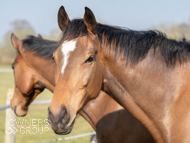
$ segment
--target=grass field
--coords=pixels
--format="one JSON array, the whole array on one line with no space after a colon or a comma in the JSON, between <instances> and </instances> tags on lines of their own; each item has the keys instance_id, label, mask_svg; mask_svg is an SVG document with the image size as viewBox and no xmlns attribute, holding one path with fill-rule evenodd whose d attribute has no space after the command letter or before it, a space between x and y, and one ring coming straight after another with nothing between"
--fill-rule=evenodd
<instances>
[{"instance_id":1,"label":"grass field","mask_svg":"<svg viewBox=\"0 0 190 143\"><path fill-rule=\"evenodd\" d=\"M23 117L17 117L17 122L21 123L17 125L18 132L16 134L16 143L35 143L49 141L60 138L61 137L62 138L67 137L65 136L56 135L52 130L50 126L45 122L47 118L47 109L49 105L47 104L44 104L40 105L31 105L28 112L27 116ZM6 103L6 98L7 90L10 88L14 88L14 78L12 73L0 73L0 106L5 105ZM80 116L78 116L76 120L74 128L71 133L67 136L77 135L77 134L86 133L93 130L89 124ZM4 140L5 134L5 111L0 111L0 143L3 143L5 139ZM61 142L68 143L89 143L90 141L90 136L86 137L84 137L76 139L66 140L68 141L63 141ZM45 99L52 98L52 93L47 90L46 90L38 96L37 99ZM9 68L12 66L8 65L5 65L1 66L0 64L0 68Z\"/></svg>"}]
</instances>

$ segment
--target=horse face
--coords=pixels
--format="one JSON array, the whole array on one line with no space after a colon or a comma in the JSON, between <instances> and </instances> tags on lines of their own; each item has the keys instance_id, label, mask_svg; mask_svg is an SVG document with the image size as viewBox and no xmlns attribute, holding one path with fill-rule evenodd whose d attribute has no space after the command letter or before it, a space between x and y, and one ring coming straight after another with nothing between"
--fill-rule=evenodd
<instances>
[{"instance_id":1,"label":"horse face","mask_svg":"<svg viewBox=\"0 0 190 143\"><path fill-rule=\"evenodd\" d=\"M15 59L14 64L13 62L12 67L14 71L15 87L13 97L11 101L11 107L14 111L17 116L25 116L27 113L28 107L38 94L42 92L44 89L43 85L37 80L35 71L30 68L25 62L22 55L23 50L21 49L22 47L23 46L21 41L13 34L12 33L11 39L14 47L19 51L16 58Z\"/></svg>"},{"instance_id":2,"label":"horse face","mask_svg":"<svg viewBox=\"0 0 190 143\"><path fill-rule=\"evenodd\" d=\"M49 114L48 118L52 128L57 134L68 134L72 129L75 119L76 115L83 106L90 100L96 97L99 93L101 89L102 79L102 70L101 65L100 58L98 54L98 50L100 47L99 39L95 33L96 26L96 22L92 12L88 9L86 9L84 20L86 26L89 31L88 35L80 37L74 39L69 41L67 40L63 41L59 48L54 52L54 57L56 65L56 86L54 92L53 98L49 108ZM88 18L92 18L92 21L88 21ZM95 28L92 27L95 25Z\"/></svg>"}]
</instances>

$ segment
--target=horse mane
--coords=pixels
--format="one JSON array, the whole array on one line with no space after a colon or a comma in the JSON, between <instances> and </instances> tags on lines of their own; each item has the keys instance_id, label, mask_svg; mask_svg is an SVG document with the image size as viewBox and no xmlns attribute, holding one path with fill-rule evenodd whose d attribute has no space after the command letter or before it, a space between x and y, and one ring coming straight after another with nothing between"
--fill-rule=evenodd
<instances>
[{"instance_id":1,"label":"horse mane","mask_svg":"<svg viewBox=\"0 0 190 143\"><path fill-rule=\"evenodd\" d=\"M125 57L126 57L126 63L129 59L132 64L136 64L137 63L141 60L145 58L149 50L153 47L154 51L159 47L162 54L168 66L169 65L174 65L178 59L180 61L178 62L186 61L186 59L187 55L190 50L190 44L186 42L185 38L184 40L179 42L175 40L170 39L169 40L165 34L158 31L148 30L150 31L136 31L119 27L116 27L97 23L97 31L99 39L101 44L106 44L110 49L108 50L114 50L115 54L115 58L117 54L118 55ZM63 32L62 38L61 39L59 43L59 45L61 44L63 40L71 40L80 36L84 36L89 34L88 33L86 27L83 21L83 19L74 19L68 24ZM104 37L104 41L102 40L103 35ZM110 48L113 47L115 48Z\"/></svg>"},{"instance_id":2,"label":"horse mane","mask_svg":"<svg viewBox=\"0 0 190 143\"><path fill-rule=\"evenodd\" d=\"M42 57L46 59L52 59L53 55L53 53L58 47L58 42L49 40L47 40L37 37L30 35L26 38L27 39L22 40L22 42L26 51L34 51L34 55L37 56Z\"/></svg>"}]
</instances>

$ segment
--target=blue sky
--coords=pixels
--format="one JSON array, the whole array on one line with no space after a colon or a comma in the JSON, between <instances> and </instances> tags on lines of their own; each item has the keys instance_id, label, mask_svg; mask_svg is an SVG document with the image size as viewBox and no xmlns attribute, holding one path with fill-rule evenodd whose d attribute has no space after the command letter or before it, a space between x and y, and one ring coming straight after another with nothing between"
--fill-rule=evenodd
<instances>
[{"instance_id":1,"label":"blue sky","mask_svg":"<svg viewBox=\"0 0 190 143\"><path fill-rule=\"evenodd\" d=\"M0 41L1 41L6 32L11 30L11 26L10 23L17 19L24 19L28 21L34 29L36 33L39 33L48 35L52 29L58 28L57 19L57 13L60 6L63 5L65 8L71 20L72 19L78 17L84 16L84 7L87 6L92 10L95 15L96 19L103 21L111 25L126 27L131 29L140 30L146 30L154 26L158 25L162 23L171 23L176 24L190 21L190 0L127 0L66 0L0 0Z\"/></svg>"}]
</instances>

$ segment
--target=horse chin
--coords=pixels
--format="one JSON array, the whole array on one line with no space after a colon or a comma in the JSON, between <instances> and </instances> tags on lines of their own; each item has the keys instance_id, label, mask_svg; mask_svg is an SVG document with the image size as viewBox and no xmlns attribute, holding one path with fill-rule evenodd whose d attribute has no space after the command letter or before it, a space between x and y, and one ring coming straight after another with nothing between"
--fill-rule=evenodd
<instances>
[{"instance_id":1,"label":"horse chin","mask_svg":"<svg viewBox=\"0 0 190 143\"><path fill-rule=\"evenodd\" d=\"M69 134L72 130L75 122L75 119L74 119L71 125L68 127L62 130L57 131L53 131L57 134L60 135L65 135Z\"/></svg>"}]
</instances>

